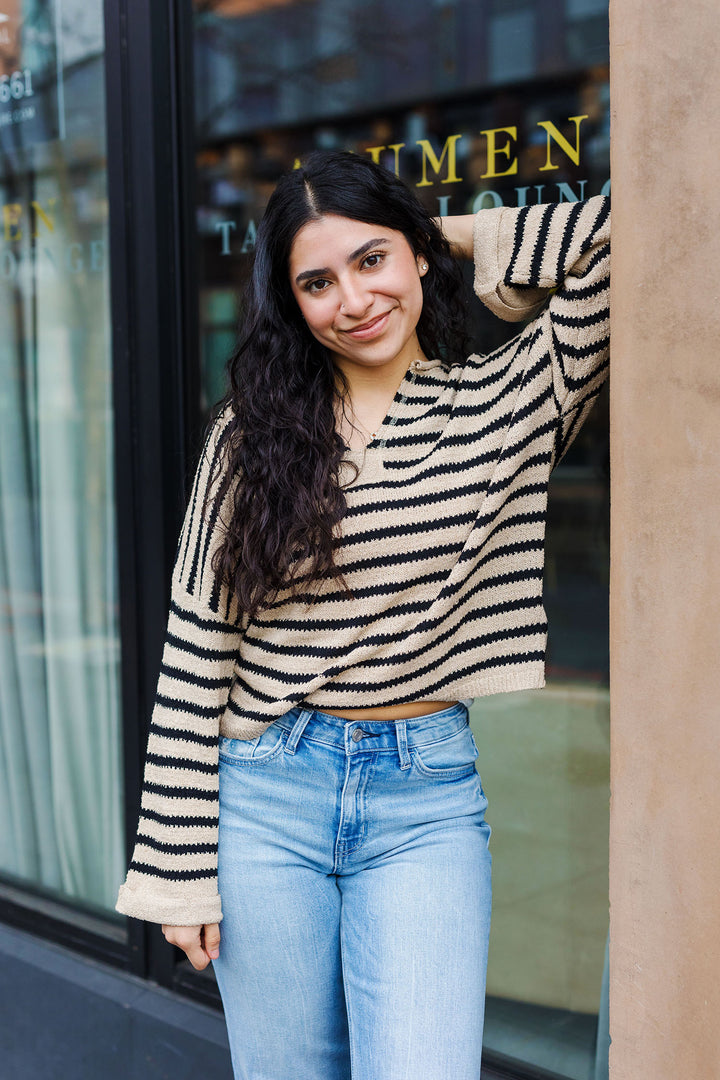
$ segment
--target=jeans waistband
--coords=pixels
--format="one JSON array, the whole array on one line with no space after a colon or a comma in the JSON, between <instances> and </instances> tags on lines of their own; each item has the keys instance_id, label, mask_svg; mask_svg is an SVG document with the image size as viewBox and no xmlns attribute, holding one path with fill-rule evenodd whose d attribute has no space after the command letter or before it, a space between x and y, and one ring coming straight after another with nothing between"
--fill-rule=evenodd
<instances>
[{"instance_id":1,"label":"jeans waistband","mask_svg":"<svg viewBox=\"0 0 720 1080\"><path fill-rule=\"evenodd\" d=\"M408 747L425 745L448 737L468 724L468 709L461 702L446 709L403 720L349 720L316 710L295 707L274 722L291 733L285 749L293 753L302 737L354 752L385 750L399 750L402 765L409 765Z\"/></svg>"}]
</instances>

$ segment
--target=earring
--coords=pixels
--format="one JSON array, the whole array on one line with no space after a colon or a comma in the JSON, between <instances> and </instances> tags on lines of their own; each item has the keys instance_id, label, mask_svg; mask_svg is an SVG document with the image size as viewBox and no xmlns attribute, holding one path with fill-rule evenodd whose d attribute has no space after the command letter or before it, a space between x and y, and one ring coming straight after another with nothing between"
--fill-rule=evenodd
<instances>
[{"instance_id":1,"label":"earring","mask_svg":"<svg viewBox=\"0 0 720 1080\"><path fill-rule=\"evenodd\" d=\"M426 272L428 269L428 265L425 263L423 263L421 269L424 271L422 272Z\"/></svg>"}]
</instances>

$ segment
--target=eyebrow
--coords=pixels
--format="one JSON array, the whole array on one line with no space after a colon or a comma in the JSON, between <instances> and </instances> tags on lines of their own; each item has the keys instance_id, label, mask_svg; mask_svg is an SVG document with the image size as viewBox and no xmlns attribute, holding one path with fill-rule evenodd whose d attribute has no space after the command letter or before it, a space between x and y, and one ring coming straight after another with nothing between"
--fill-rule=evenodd
<instances>
[{"instance_id":1,"label":"eyebrow","mask_svg":"<svg viewBox=\"0 0 720 1080\"><path fill-rule=\"evenodd\" d=\"M389 238L378 237L368 241L349 255L346 261L348 266L364 255L369 250L379 245L387 245L391 243ZM301 272L295 279L296 284L312 278L325 276L331 273L330 268L325 267Z\"/></svg>"}]
</instances>

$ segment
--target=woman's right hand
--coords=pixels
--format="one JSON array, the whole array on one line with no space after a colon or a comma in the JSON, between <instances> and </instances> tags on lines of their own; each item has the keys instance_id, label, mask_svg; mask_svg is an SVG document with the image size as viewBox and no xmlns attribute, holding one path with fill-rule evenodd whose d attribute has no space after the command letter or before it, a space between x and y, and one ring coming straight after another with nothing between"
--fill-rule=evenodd
<instances>
[{"instance_id":1,"label":"woman's right hand","mask_svg":"<svg viewBox=\"0 0 720 1080\"><path fill-rule=\"evenodd\" d=\"M458 258L472 259L474 254L474 228L475 214L471 214L436 217L435 221L439 226L445 238L450 245L452 255Z\"/></svg>"},{"instance_id":2,"label":"woman's right hand","mask_svg":"<svg viewBox=\"0 0 720 1080\"><path fill-rule=\"evenodd\" d=\"M220 931L219 923L194 926L180 926L162 925L162 931L167 941L181 948L186 954L191 963L196 970L203 970L211 960L219 956Z\"/></svg>"}]
</instances>

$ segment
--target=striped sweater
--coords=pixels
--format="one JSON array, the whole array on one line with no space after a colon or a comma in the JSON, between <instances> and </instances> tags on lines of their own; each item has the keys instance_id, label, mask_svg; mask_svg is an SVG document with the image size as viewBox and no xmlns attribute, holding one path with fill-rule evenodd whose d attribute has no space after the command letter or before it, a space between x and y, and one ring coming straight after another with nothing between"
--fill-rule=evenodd
<instances>
[{"instance_id":1,"label":"striped sweater","mask_svg":"<svg viewBox=\"0 0 720 1080\"><path fill-rule=\"evenodd\" d=\"M363 451L347 450L347 507L337 559L351 592L329 579L316 593L281 594L250 621L214 585L210 562L226 506L202 511L226 418L220 417L211 431L197 473L178 548L166 642L149 735L138 830L132 861L115 907L129 916L175 925L209 924L223 918L217 886L218 789L218 736L251 739L300 701L324 709L470 697L543 686L547 630L542 588L547 491L550 472L576 434L607 376L609 343L609 205L598 196L584 202L479 211L474 222L475 291L483 302L505 320L531 320L512 341L486 356L472 355L462 365L447 365L438 359L416 362L406 374L373 441Z\"/></svg>"}]
</instances>

